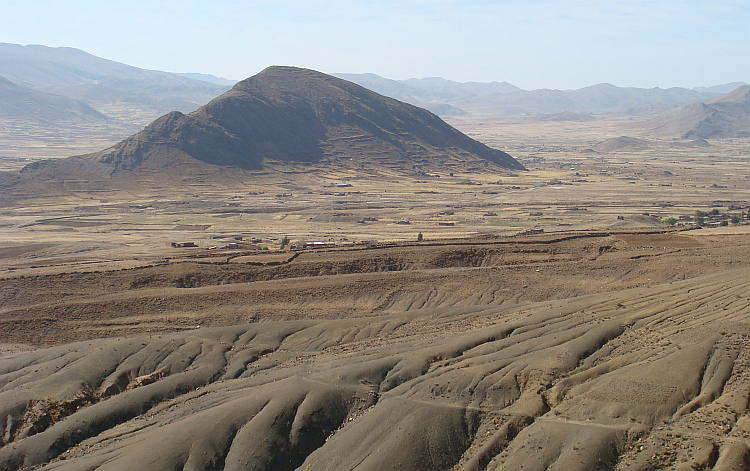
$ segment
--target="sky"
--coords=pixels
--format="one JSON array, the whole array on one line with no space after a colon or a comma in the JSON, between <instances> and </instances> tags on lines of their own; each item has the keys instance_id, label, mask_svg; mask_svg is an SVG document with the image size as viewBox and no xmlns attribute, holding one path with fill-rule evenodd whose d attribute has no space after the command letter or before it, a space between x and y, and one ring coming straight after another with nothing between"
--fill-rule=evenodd
<instances>
[{"instance_id":1,"label":"sky","mask_svg":"<svg viewBox=\"0 0 750 471\"><path fill-rule=\"evenodd\" d=\"M97 56L138 67L163 71L204 73L239 80L254 75L269 65L292 65L332 73L372 73L391 79L438 77L463 82L506 81L525 89L574 89L600 83L632 87L693 87L750 81L750 4L747 0L707 1L641 0L480 0L458 1L445 0L353 1L317 0L236 1L232 0L134 0L118 2L95 0L1 0L0 5L0 42L75 47Z\"/></svg>"}]
</instances>

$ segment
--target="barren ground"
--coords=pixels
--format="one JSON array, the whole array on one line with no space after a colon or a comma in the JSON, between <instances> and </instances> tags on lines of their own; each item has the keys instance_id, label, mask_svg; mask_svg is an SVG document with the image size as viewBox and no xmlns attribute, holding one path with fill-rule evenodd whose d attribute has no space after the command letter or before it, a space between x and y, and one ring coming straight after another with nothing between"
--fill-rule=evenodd
<instances>
[{"instance_id":1,"label":"barren ground","mask_svg":"<svg viewBox=\"0 0 750 471\"><path fill-rule=\"evenodd\" d=\"M750 235L745 224L695 230L684 220L673 227L659 221L716 209L722 215L748 214L750 141L710 141L707 148L651 139L625 118L578 123L490 121L464 117L451 123L481 141L501 147L529 167L530 172L483 173L473 169L422 168L412 176L313 169L303 176L274 172L228 187L197 180L188 191L177 192L158 181L138 195L124 190L28 200L0 211L0 470L29 466L48 469L505 469L748 469L750 436L749 317ZM594 151L598 143L623 135L646 138L649 148ZM323 241L320 249L279 249L285 235L293 245ZM170 242L193 242L197 247L172 247ZM541 234L519 235L531 228L543 229Z\"/></svg>"}]
</instances>

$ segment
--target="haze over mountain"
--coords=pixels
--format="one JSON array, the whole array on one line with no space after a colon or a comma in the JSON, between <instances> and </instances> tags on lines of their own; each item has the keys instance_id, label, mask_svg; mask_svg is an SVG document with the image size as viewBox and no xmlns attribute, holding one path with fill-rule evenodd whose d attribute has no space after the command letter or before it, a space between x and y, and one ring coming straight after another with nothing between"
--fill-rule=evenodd
<instances>
[{"instance_id":1,"label":"haze over mountain","mask_svg":"<svg viewBox=\"0 0 750 471\"><path fill-rule=\"evenodd\" d=\"M189 112L229 89L235 82L208 74L188 73L177 74L143 69L100 58L74 48L38 46L0 43L0 74L16 84L40 91L68 96L83 101L111 118L123 120L132 115L140 126L169 111ZM442 116L469 114L494 115L532 115L568 112L583 114L598 112L637 110L642 107L695 103L709 99L725 92L736 83L689 89L680 88L660 89L623 88L608 84L601 84L577 90L558 90L544 89L528 91L506 82L456 82L437 77L402 80L392 80L373 74L340 74L334 76L354 82L380 94L422 107Z\"/></svg>"},{"instance_id":2,"label":"haze over mountain","mask_svg":"<svg viewBox=\"0 0 750 471\"><path fill-rule=\"evenodd\" d=\"M107 118L84 102L64 96L41 92L18 85L0 76L0 119L9 120L23 120L30 126L37 125L47 125L57 123L77 123L106 122Z\"/></svg>"},{"instance_id":3,"label":"haze over mountain","mask_svg":"<svg viewBox=\"0 0 750 471\"><path fill-rule=\"evenodd\" d=\"M401 81L387 79L371 73L363 74L352 74L338 73L333 75L353 82L383 95L422 107L441 115L466 114L463 110L455 106L451 106L449 103L464 99L468 96L478 97L496 94L506 94L522 90L506 82L498 82L484 83L476 82L460 83L436 77L418 79L414 78Z\"/></svg>"},{"instance_id":4,"label":"haze over mountain","mask_svg":"<svg viewBox=\"0 0 750 471\"><path fill-rule=\"evenodd\" d=\"M387 79L373 74L336 74L336 76L349 80L382 94L429 109L444 116L466 113L488 115L522 115L555 114L566 112L588 114L586 113L630 110L657 105L669 105L691 103L717 96L722 86L699 89L672 88L666 89L657 88L649 89L615 86L611 84L600 84L576 90L561 90L543 89L527 91L505 82L479 83L475 82L459 83L438 78L414 79L399 81Z\"/></svg>"},{"instance_id":5,"label":"haze over mountain","mask_svg":"<svg viewBox=\"0 0 750 471\"><path fill-rule=\"evenodd\" d=\"M224 86L233 86L238 81L224 78L225 77L218 77L213 75L200 73L179 73L178 75L189 78L202 81L216 84Z\"/></svg>"},{"instance_id":6,"label":"haze over mountain","mask_svg":"<svg viewBox=\"0 0 750 471\"><path fill-rule=\"evenodd\" d=\"M700 93L712 93L725 94L730 92L744 85L749 85L744 82L733 82L725 84L717 85L707 87L697 87L692 89Z\"/></svg>"},{"instance_id":7,"label":"haze over mountain","mask_svg":"<svg viewBox=\"0 0 750 471\"><path fill-rule=\"evenodd\" d=\"M114 179L132 181L148 175L184 172L187 167L239 168L246 170L262 170L270 164L293 165L334 165L338 162L377 170L387 168L412 173L419 166L447 168L462 165L496 165L504 168L522 170L523 166L506 153L491 148L466 136L428 111L382 96L350 82L310 70L291 67L269 67L257 75L240 82L229 91L189 115L174 111L159 118L142 131L99 153L68 159L37 162L21 170L21 181L36 183L41 180L91 179L95 181ZM3 180L11 183L14 178L7 176Z\"/></svg>"},{"instance_id":8,"label":"haze over mountain","mask_svg":"<svg viewBox=\"0 0 750 471\"><path fill-rule=\"evenodd\" d=\"M677 113L651 123L651 128L654 133L661 135L679 136L683 138L703 139L712 138L734 138L750 136L750 85L743 85L729 93L710 101L695 104Z\"/></svg>"},{"instance_id":9,"label":"haze over mountain","mask_svg":"<svg viewBox=\"0 0 750 471\"><path fill-rule=\"evenodd\" d=\"M96 109L98 104L120 101L147 105L162 113L176 109L189 112L227 90L227 86L165 72L141 69L94 56L78 49L62 47L53 48L39 45L23 45L0 43L0 75L17 84L40 91L70 96L77 99L84 99Z\"/></svg>"}]
</instances>

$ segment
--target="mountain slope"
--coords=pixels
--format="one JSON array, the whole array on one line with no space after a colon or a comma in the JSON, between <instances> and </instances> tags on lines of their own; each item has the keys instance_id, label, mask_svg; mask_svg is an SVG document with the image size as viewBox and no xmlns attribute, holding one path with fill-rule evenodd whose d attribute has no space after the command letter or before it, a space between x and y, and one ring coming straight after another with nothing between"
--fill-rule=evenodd
<instances>
[{"instance_id":1,"label":"mountain slope","mask_svg":"<svg viewBox=\"0 0 750 471\"><path fill-rule=\"evenodd\" d=\"M697 87L692 90L702 93L712 93L725 94L730 92L743 85L748 85L744 82L731 82L731 83L716 85L708 87Z\"/></svg>"},{"instance_id":2,"label":"mountain slope","mask_svg":"<svg viewBox=\"0 0 750 471\"><path fill-rule=\"evenodd\" d=\"M663 119L654 121L650 123L651 130L656 134L665 135L678 135L684 138L696 138L700 139L715 138L737 138L750 136L750 85L743 85L731 92L706 103L698 103Z\"/></svg>"},{"instance_id":3,"label":"mountain slope","mask_svg":"<svg viewBox=\"0 0 750 471\"><path fill-rule=\"evenodd\" d=\"M146 95L156 99L177 98L200 104L225 91L228 87L165 72L142 69L100 58L74 48L54 48L36 45L23 46L14 44L0 43L0 74L16 84L47 92L57 92L68 87L85 84L102 86L117 90Z\"/></svg>"},{"instance_id":4,"label":"mountain slope","mask_svg":"<svg viewBox=\"0 0 750 471\"><path fill-rule=\"evenodd\" d=\"M17 85L0 76L0 119L19 120L26 122L32 125L57 123L62 122L106 122L107 118L94 109L82 102L68 97L41 92Z\"/></svg>"}]
</instances>

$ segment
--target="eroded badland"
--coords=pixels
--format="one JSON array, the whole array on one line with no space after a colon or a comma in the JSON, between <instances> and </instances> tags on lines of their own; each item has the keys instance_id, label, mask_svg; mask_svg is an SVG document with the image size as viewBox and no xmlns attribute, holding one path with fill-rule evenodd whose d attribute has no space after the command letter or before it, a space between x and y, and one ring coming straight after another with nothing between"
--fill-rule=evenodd
<instances>
[{"instance_id":1,"label":"eroded badland","mask_svg":"<svg viewBox=\"0 0 750 471\"><path fill-rule=\"evenodd\" d=\"M256 171L183 175L179 186L156 175L141 186L92 189L75 180L58 183L56 197L27 195L0 208L0 336L5 354L0 363L0 467L52 469L398 469L431 470L747 469L750 458L750 295L750 235L745 224L750 206L749 139L673 139L650 135L641 121L610 114L585 122L455 116L449 123L484 144L507 151L529 170L508 170L472 161L428 159L406 171L354 161L312 163L301 169L281 162ZM692 225L697 210L706 213L703 229Z\"/></svg>"}]
</instances>

